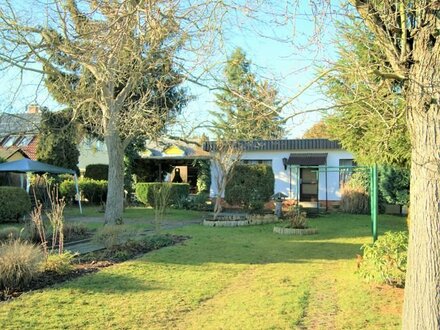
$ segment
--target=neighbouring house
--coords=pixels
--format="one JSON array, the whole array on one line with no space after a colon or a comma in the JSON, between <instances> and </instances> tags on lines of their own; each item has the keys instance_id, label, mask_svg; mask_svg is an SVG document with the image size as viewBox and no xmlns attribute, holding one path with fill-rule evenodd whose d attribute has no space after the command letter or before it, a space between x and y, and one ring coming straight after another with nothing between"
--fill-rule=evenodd
<instances>
[{"instance_id":1,"label":"neighbouring house","mask_svg":"<svg viewBox=\"0 0 440 330\"><path fill-rule=\"evenodd\" d=\"M28 108L28 112L21 114L16 114L4 113L0 114L0 157L5 159L7 161L12 161L27 158L34 160L36 160L36 154L38 143L38 131L41 118L41 114L37 105L31 104Z\"/></svg>"},{"instance_id":2,"label":"neighbouring house","mask_svg":"<svg viewBox=\"0 0 440 330\"><path fill-rule=\"evenodd\" d=\"M303 206L312 207L328 208L338 204L341 198L340 188L348 179L352 169L339 169L340 166L355 166L352 154L342 149L338 142L325 139L286 139L279 140L244 141L236 142L243 151L241 158L241 164L265 164L272 167L275 178L274 193L283 193L291 200L299 200ZM214 178L211 182L210 196L214 197L217 193L216 181ZM204 151L215 151L215 142L208 142L204 144ZM215 178L218 174L215 166L211 166L211 177Z\"/></svg>"},{"instance_id":3,"label":"neighbouring house","mask_svg":"<svg viewBox=\"0 0 440 330\"><path fill-rule=\"evenodd\" d=\"M32 104L27 107L27 112L16 114L4 113L0 114L0 157L8 161L18 160L24 158L28 158L32 160L37 160L36 154L39 140L39 131L41 120L41 107L36 104ZM94 138L85 136L78 145L80 154L78 163L78 167L83 174L88 164L108 164L108 154L104 143Z\"/></svg>"},{"instance_id":4,"label":"neighbouring house","mask_svg":"<svg viewBox=\"0 0 440 330\"><path fill-rule=\"evenodd\" d=\"M195 141L187 141L173 140L166 138L156 141L151 141L146 144L146 149L140 153L140 158L135 160L135 169L134 171L137 176L138 181L146 182L163 181L189 183L191 193L198 193L197 183L200 171L200 162L203 161L209 162L210 157L209 152L203 150L202 145Z\"/></svg>"}]
</instances>

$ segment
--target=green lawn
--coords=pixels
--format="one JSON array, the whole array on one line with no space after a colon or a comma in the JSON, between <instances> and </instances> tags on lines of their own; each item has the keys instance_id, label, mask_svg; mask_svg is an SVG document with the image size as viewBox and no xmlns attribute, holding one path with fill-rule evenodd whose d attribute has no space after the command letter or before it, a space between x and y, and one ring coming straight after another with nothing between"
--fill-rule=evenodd
<instances>
[{"instance_id":1,"label":"green lawn","mask_svg":"<svg viewBox=\"0 0 440 330\"><path fill-rule=\"evenodd\" d=\"M371 241L368 216L357 216L336 214L311 220L311 224L319 229L319 235L299 237L278 236L272 233L272 225L235 228L207 228L197 225L176 229L171 232L193 236L183 244L163 249L64 284L24 295L12 302L0 304L0 328L5 329L182 329L398 329L400 325L400 311L403 290L377 286L363 282L355 273L356 267L355 257L363 243ZM379 230L402 230L405 226L404 217L380 216Z\"/></svg>"},{"instance_id":2,"label":"green lawn","mask_svg":"<svg viewBox=\"0 0 440 330\"><path fill-rule=\"evenodd\" d=\"M83 208L83 214L80 214L79 208L70 206L65 209L64 215L67 222L80 222L85 224L89 229L94 230L103 226L104 224L104 213L102 213L99 206L88 206ZM128 225L133 229L138 230L154 228L154 211L152 208L144 207L130 207L125 210L123 215L124 223ZM171 223L182 223L200 220L204 217L202 212L173 209L168 209L164 219L164 224ZM22 228L24 224L11 222L12 223L0 223L0 229L13 226L13 227Z\"/></svg>"}]
</instances>

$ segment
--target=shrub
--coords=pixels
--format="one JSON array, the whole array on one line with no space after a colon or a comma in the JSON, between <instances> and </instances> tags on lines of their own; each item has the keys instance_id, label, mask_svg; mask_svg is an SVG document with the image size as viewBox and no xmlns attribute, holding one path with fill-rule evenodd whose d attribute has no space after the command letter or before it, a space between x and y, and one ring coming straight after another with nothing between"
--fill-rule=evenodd
<instances>
[{"instance_id":1,"label":"shrub","mask_svg":"<svg viewBox=\"0 0 440 330\"><path fill-rule=\"evenodd\" d=\"M18 221L19 218L30 212L31 208L31 203L29 195L27 194L25 190L17 187L0 187L0 222L14 221Z\"/></svg>"},{"instance_id":2,"label":"shrub","mask_svg":"<svg viewBox=\"0 0 440 330\"><path fill-rule=\"evenodd\" d=\"M198 193L209 193L209 191L211 184L211 175L210 160L199 160L195 163L198 169L197 183L197 187Z\"/></svg>"},{"instance_id":3,"label":"shrub","mask_svg":"<svg viewBox=\"0 0 440 330\"><path fill-rule=\"evenodd\" d=\"M87 165L85 170L84 177L96 180L103 180L107 181L108 179L108 165L104 164L89 164L91 165Z\"/></svg>"},{"instance_id":4,"label":"shrub","mask_svg":"<svg viewBox=\"0 0 440 330\"><path fill-rule=\"evenodd\" d=\"M65 224L64 222L63 230L64 238L66 241L70 241L79 239L87 237L89 233L89 231L85 224L81 223L77 223L67 222Z\"/></svg>"},{"instance_id":5,"label":"shrub","mask_svg":"<svg viewBox=\"0 0 440 330\"><path fill-rule=\"evenodd\" d=\"M285 214L285 218L288 222L287 227L290 228L296 228L301 229L308 228L307 221L307 214L300 209L302 208L298 205L293 205L295 206L290 207L289 211Z\"/></svg>"},{"instance_id":6,"label":"shrub","mask_svg":"<svg viewBox=\"0 0 440 330\"><path fill-rule=\"evenodd\" d=\"M101 180L95 180L87 178L79 178L78 183L79 189L83 198L85 198L91 203L96 204L100 204L106 201L107 189L107 181ZM66 180L61 183L59 188L61 197L63 197L67 200L74 200L76 193L75 182L72 180Z\"/></svg>"},{"instance_id":7,"label":"shrub","mask_svg":"<svg viewBox=\"0 0 440 330\"><path fill-rule=\"evenodd\" d=\"M19 240L10 240L0 245L0 289L15 289L26 285L33 279L39 275L40 271L40 263L44 260L44 256L40 248L32 244Z\"/></svg>"},{"instance_id":8,"label":"shrub","mask_svg":"<svg viewBox=\"0 0 440 330\"><path fill-rule=\"evenodd\" d=\"M62 275L66 274L73 270L72 260L74 259L76 255L68 251L61 254L49 254L46 260L42 264L41 271L52 272Z\"/></svg>"},{"instance_id":9,"label":"shrub","mask_svg":"<svg viewBox=\"0 0 440 330\"><path fill-rule=\"evenodd\" d=\"M271 166L265 165L237 165L234 170L225 190L225 198L226 202L232 205L239 205L249 210L252 206L259 208L261 204L269 201L274 191L274 174Z\"/></svg>"},{"instance_id":10,"label":"shrub","mask_svg":"<svg viewBox=\"0 0 440 330\"><path fill-rule=\"evenodd\" d=\"M12 227L5 227L1 229L0 230L0 241L6 241L10 239L14 240L19 238L21 233L21 230L18 228L14 227L10 226Z\"/></svg>"},{"instance_id":11,"label":"shrub","mask_svg":"<svg viewBox=\"0 0 440 330\"><path fill-rule=\"evenodd\" d=\"M128 229L122 225L113 225L107 226L98 229L93 238L93 242L104 245L105 248L110 250L121 244L127 239L132 236L133 233L128 231Z\"/></svg>"},{"instance_id":12,"label":"shrub","mask_svg":"<svg viewBox=\"0 0 440 330\"><path fill-rule=\"evenodd\" d=\"M152 182L147 183L136 183L136 198L141 202L146 205L154 206L154 191L164 183ZM170 204L175 204L182 200L182 199L186 199L189 195L189 184L185 183L172 183L171 185L170 200L169 198Z\"/></svg>"},{"instance_id":13,"label":"shrub","mask_svg":"<svg viewBox=\"0 0 440 330\"><path fill-rule=\"evenodd\" d=\"M370 211L370 204L369 195L365 189L361 187L357 187L344 186L341 190L341 201L340 207L341 211L345 213L358 214L368 214Z\"/></svg>"},{"instance_id":14,"label":"shrub","mask_svg":"<svg viewBox=\"0 0 440 330\"><path fill-rule=\"evenodd\" d=\"M360 275L368 280L378 281L389 285L403 287L405 282L407 259L408 237L407 232L386 232L382 237L381 235L374 244L367 244L362 247L363 251L363 258L359 265L359 271Z\"/></svg>"}]
</instances>

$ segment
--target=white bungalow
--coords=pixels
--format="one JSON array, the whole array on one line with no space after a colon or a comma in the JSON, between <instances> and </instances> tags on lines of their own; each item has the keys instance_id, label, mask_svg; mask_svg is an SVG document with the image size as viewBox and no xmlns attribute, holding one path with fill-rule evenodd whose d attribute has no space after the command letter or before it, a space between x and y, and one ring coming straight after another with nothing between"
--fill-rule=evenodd
<instances>
[{"instance_id":1,"label":"white bungalow","mask_svg":"<svg viewBox=\"0 0 440 330\"><path fill-rule=\"evenodd\" d=\"M292 200L296 200L299 196L299 201L306 206L326 208L339 203L341 197L340 192L341 185L345 182L350 171L349 169L334 169L340 166L354 166L353 155L349 152L343 150L338 142L325 139L293 139L287 140L241 141L237 142L244 151L241 157L242 164L266 164L272 167L275 179L274 193L282 192ZM212 180L210 192L211 198L217 195L216 179L216 166L211 166L211 172ZM215 150L215 142L209 142L204 145L205 150Z\"/></svg>"}]
</instances>

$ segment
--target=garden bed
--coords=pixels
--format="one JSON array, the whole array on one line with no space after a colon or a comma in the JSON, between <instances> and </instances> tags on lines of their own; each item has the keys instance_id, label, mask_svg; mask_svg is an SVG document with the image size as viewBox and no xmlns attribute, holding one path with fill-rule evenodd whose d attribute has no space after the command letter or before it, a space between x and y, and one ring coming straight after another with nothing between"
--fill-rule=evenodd
<instances>
[{"instance_id":1,"label":"garden bed","mask_svg":"<svg viewBox=\"0 0 440 330\"><path fill-rule=\"evenodd\" d=\"M273 214L269 215L251 215L243 214L239 215L221 215L216 219L210 218L204 219L203 224L204 226L215 227L235 227L244 226L259 225L264 224L275 223L279 221Z\"/></svg>"},{"instance_id":2,"label":"garden bed","mask_svg":"<svg viewBox=\"0 0 440 330\"><path fill-rule=\"evenodd\" d=\"M136 257L145 253L165 247L177 244L182 242L189 238L189 236L169 235L162 235L160 236L153 236L139 241L135 240L130 240L123 244L116 246L111 249L106 249L81 255L74 260L73 269L66 274L62 274L51 271L45 271L40 274L28 284L18 289L12 290L0 290L0 301L5 301L13 299L24 293L40 289L59 283L69 281L81 276L97 272L101 269Z\"/></svg>"},{"instance_id":3,"label":"garden bed","mask_svg":"<svg viewBox=\"0 0 440 330\"><path fill-rule=\"evenodd\" d=\"M287 235L311 235L319 233L317 232L319 231L315 228L297 228L279 227L274 227L273 232L278 234Z\"/></svg>"}]
</instances>

